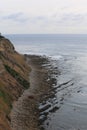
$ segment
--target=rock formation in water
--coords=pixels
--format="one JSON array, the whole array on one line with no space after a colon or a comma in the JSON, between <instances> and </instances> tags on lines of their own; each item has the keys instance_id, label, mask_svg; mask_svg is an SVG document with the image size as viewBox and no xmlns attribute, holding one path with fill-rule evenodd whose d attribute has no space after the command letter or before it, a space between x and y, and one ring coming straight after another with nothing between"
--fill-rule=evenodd
<instances>
[{"instance_id":1,"label":"rock formation in water","mask_svg":"<svg viewBox=\"0 0 87 130\"><path fill-rule=\"evenodd\" d=\"M10 115L9 115L12 108L12 105L13 101L17 100L19 96L23 93L24 89L27 89L29 86L29 75L30 69L25 60L24 56L20 54L17 52L16 51L13 45L9 40L2 36L0 36L0 130L11 130L10 125Z\"/></svg>"}]
</instances>

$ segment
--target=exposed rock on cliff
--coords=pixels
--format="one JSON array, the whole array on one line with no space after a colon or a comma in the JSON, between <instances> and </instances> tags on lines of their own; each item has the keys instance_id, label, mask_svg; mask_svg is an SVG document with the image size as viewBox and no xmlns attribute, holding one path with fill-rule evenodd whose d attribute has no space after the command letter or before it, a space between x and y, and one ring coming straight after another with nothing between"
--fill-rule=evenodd
<instances>
[{"instance_id":1,"label":"exposed rock on cliff","mask_svg":"<svg viewBox=\"0 0 87 130\"><path fill-rule=\"evenodd\" d=\"M23 91L23 90L28 88L29 86L29 73L30 69L25 60L24 56L19 54L19 53L16 52L14 47L12 43L7 39L3 37L0 37L0 130L11 130L9 123L10 123L10 119L9 115L11 108L12 110L12 105L13 101L17 100L17 99Z\"/></svg>"}]
</instances>

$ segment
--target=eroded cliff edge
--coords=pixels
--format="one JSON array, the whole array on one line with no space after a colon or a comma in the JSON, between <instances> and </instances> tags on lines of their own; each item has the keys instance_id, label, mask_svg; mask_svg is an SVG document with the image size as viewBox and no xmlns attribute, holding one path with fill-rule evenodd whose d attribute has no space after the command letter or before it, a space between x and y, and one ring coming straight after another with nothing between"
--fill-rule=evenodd
<instances>
[{"instance_id":1,"label":"eroded cliff edge","mask_svg":"<svg viewBox=\"0 0 87 130\"><path fill-rule=\"evenodd\" d=\"M22 55L17 52L16 51L13 45L9 40L4 37L1 37L0 35L0 130L11 130L10 125L10 118L9 114L12 108L12 103L16 100L17 100L19 96L23 93L23 91L29 87L29 73L31 70L27 63L26 62L24 56Z\"/></svg>"}]
</instances>

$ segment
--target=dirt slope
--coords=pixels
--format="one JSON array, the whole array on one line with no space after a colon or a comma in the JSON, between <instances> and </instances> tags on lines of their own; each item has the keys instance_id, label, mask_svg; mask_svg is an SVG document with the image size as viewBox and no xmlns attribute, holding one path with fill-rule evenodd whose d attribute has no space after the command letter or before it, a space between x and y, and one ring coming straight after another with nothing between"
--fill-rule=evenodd
<instances>
[{"instance_id":1,"label":"dirt slope","mask_svg":"<svg viewBox=\"0 0 87 130\"><path fill-rule=\"evenodd\" d=\"M29 87L29 76L30 68L27 64L23 55L22 55L17 52L16 51L13 45L9 40L4 37L1 37L0 35L0 130L11 130L10 125L10 118L9 114L12 108L12 105L13 101L17 100L20 95L21 95L23 91Z\"/></svg>"}]
</instances>

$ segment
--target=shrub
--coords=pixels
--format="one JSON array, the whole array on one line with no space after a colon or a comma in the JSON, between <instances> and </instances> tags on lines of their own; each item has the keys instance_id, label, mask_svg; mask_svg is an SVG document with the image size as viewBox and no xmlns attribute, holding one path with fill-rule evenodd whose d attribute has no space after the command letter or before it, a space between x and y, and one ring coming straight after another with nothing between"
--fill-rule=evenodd
<instances>
[{"instance_id":1,"label":"shrub","mask_svg":"<svg viewBox=\"0 0 87 130\"><path fill-rule=\"evenodd\" d=\"M15 78L18 82L19 83L26 89L28 89L30 85L28 81L24 79L21 75L9 66L8 65L4 65L5 69L9 72L11 76Z\"/></svg>"}]
</instances>

